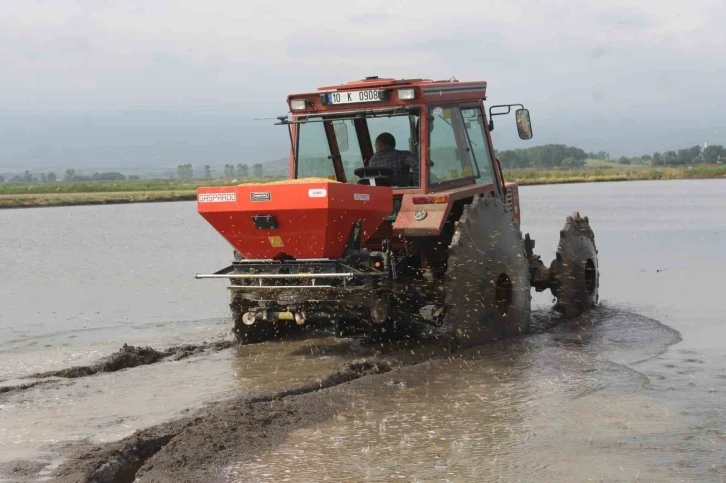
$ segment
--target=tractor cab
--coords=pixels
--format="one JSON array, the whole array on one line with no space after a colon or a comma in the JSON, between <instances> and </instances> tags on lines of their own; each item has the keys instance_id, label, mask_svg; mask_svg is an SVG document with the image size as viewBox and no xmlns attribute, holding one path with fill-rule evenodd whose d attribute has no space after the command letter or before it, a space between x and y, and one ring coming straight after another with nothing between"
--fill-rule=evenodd
<instances>
[{"instance_id":1,"label":"tractor cab","mask_svg":"<svg viewBox=\"0 0 726 483\"><path fill-rule=\"evenodd\" d=\"M317 92L289 96L287 100L291 115L279 118L281 124L289 126L291 143L290 178L326 178L344 183L385 185L392 186L397 197L445 191L469 185L487 185L503 196L500 170L495 158L489 133L494 124L487 124L483 103L486 97L486 82L435 81L418 79L400 80L371 77L335 86L320 87ZM517 114L520 137L527 140L531 135L528 113L522 108ZM394 146L384 146L381 153L376 153L376 140L382 135L394 140ZM406 170L403 177L397 170Z\"/></svg>"},{"instance_id":2,"label":"tractor cab","mask_svg":"<svg viewBox=\"0 0 726 483\"><path fill-rule=\"evenodd\" d=\"M288 180L235 186L202 187L198 191L199 212L235 247L235 252L247 259L276 259L341 258L347 249L349 233L357 233L352 223L360 223L360 245L365 249L377 251L387 242L395 249L410 254L430 254L451 242L454 223L476 196L491 195L505 201L519 222L518 192L515 184L505 185L491 142L492 120L488 122L484 108L487 85L484 81L467 82L369 77L363 80L319 88L314 92L290 95L287 100L290 113L279 118L277 124L287 126L291 143ZM521 139L532 137L528 113L523 107L515 113ZM512 105L490 107L490 117L508 113ZM506 107L506 112L492 113L491 109Z\"/></svg>"}]
</instances>

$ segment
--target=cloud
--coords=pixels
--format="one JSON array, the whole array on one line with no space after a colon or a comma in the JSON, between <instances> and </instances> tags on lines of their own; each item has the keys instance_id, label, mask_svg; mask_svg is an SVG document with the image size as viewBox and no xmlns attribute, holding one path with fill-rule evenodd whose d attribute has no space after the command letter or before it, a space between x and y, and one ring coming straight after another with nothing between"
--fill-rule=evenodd
<instances>
[{"instance_id":1,"label":"cloud","mask_svg":"<svg viewBox=\"0 0 726 483\"><path fill-rule=\"evenodd\" d=\"M407 0L373 0L286 2L211 0L200 2L114 0L28 0L6 4L0 22L0 108L112 109L229 107L254 115L283 113L287 94L373 75L488 81L490 101L523 102L532 110L533 119L560 120L565 124L590 118L589 128L622 126L624 120L657 115L659 130L671 125L675 134L684 108L707 127L726 106L721 84L726 69L726 31L720 23L726 16L726 1L696 0L676 3L657 0L597 0L540 2L533 0L452 0L424 3Z\"/></svg>"},{"instance_id":2,"label":"cloud","mask_svg":"<svg viewBox=\"0 0 726 483\"><path fill-rule=\"evenodd\" d=\"M272 3L219 0L183 3L167 0L147 1L58 0L13 3L0 23L0 73L11 88L0 95L0 103L27 102L70 104L197 104L211 102L225 103L234 92L234 101L259 100L261 95L284 96L284 92L310 89L295 82L301 76L325 85L372 74L402 76L493 78L499 85L521 88L532 82L581 83L584 75L592 85L609 75L598 66L605 65L621 74L642 75L641 66L667 57L673 66L694 58L702 69L714 64L723 67L724 61L715 58L726 38L717 21L726 13L726 6L710 0L693 0L687 6L650 0L563 2L453 0L425 5L409 0L354 0L343 5L334 1ZM593 99L591 88L585 97Z\"/></svg>"}]
</instances>

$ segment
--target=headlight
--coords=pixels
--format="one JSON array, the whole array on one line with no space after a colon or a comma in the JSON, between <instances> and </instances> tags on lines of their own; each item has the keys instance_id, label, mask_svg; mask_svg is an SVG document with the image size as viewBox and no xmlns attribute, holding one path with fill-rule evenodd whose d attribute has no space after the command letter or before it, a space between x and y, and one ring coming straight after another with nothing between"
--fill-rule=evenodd
<instances>
[{"instance_id":1,"label":"headlight","mask_svg":"<svg viewBox=\"0 0 726 483\"><path fill-rule=\"evenodd\" d=\"M415 90L411 88L407 89L401 89L397 90L397 93L399 100L411 100L415 98Z\"/></svg>"},{"instance_id":2,"label":"headlight","mask_svg":"<svg viewBox=\"0 0 726 483\"><path fill-rule=\"evenodd\" d=\"M304 99L291 99L290 104L291 110L302 110L306 109L307 105L307 101Z\"/></svg>"}]
</instances>

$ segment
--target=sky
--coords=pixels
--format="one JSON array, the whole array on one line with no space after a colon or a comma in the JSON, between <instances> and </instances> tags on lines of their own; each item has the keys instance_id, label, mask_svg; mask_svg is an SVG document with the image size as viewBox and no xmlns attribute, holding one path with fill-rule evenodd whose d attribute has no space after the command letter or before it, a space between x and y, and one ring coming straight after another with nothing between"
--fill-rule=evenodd
<instances>
[{"instance_id":1,"label":"sky","mask_svg":"<svg viewBox=\"0 0 726 483\"><path fill-rule=\"evenodd\" d=\"M721 89L726 73L726 3L721 0L690 0L684 3L647 0L464 1L373 0L284 2L227 1L107 0L4 0L0 15L0 143L0 167L28 163L68 163L82 154L87 162L145 162L150 159L268 159L286 155L286 132L261 119L286 113L285 96L371 75L489 81L489 103L523 103L530 109L535 137L526 144L516 140L513 119L498 119L494 142L499 149L557 142L630 156L700 144L726 144L726 95Z\"/></svg>"}]
</instances>

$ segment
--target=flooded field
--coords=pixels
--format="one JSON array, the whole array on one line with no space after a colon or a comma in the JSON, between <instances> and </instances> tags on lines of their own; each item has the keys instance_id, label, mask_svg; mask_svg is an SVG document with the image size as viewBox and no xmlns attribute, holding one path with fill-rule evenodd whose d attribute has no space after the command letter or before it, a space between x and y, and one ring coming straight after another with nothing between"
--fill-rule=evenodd
<instances>
[{"instance_id":1,"label":"flooded field","mask_svg":"<svg viewBox=\"0 0 726 483\"><path fill-rule=\"evenodd\" d=\"M193 203L57 208L0 211L0 262L5 276L0 281L0 481L66 481L54 473L79 452L98 443L117 442L141 429L187 417L210 404L226 404L200 419L222 420L238 397L269 394L319 381L355 360L375 358L391 368L290 402L304 413L329 404L310 420L285 419L268 431L269 442L237 452L228 439L207 465L219 481L726 481L726 325L720 293L726 266L726 180L637 182L521 188L522 228L536 240L536 251L549 264L567 213L577 210L590 217L600 255L601 307L581 318L561 323L550 312L550 292L534 294L536 332L521 339L487 345L450 357L424 344L384 348L321 336L244 347L208 348L204 342L231 341L224 282L194 280L195 273L219 269L227 263L232 251L197 214ZM200 349L180 357L176 352L145 365L77 378L51 377L28 379L29 374L88 365L121 349L124 344L162 349L187 345ZM185 452L183 430L169 425L168 436L179 444L155 455L156 464L141 471L139 481L162 481L173 473L177 481L194 481L193 473L175 473L173 460Z\"/></svg>"}]
</instances>

